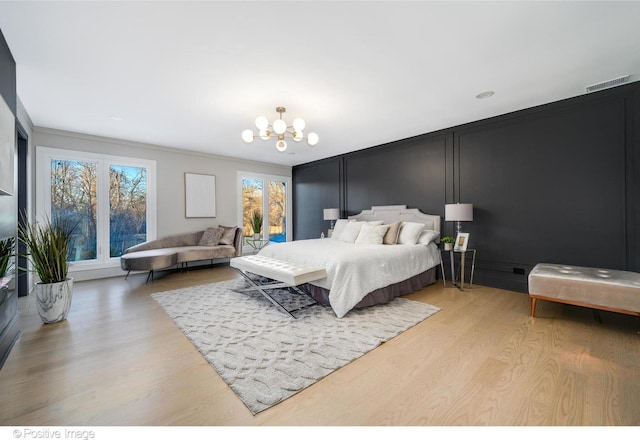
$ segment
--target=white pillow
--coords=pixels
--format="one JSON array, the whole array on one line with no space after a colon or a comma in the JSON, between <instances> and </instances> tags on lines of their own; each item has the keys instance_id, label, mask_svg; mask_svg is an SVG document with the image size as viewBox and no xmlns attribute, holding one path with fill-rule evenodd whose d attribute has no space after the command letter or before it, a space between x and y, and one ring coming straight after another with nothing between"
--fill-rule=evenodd
<instances>
[{"instance_id":1,"label":"white pillow","mask_svg":"<svg viewBox=\"0 0 640 440\"><path fill-rule=\"evenodd\" d=\"M384 221L367 221L366 223L370 224L371 225L377 226L378 225L383 225L384 223Z\"/></svg>"},{"instance_id":2,"label":"white pillow","mask_svg":"<svg viewBox=\"0 0 640 440\"><path fill-rule=\"evenodd\" d=\"M361 228L360 232L355 241L356 244L383 244L383 239L389 227L388 225L373 225L369 223L365 223Z\"/></svg>"},{"instance_id":3,"label":"white pillow","mask_svg":"<svg viewBox=\"0 0 640 440\"><path fill-rule=\"evenodd\" d=\"M344 229L349 221L350 220L344 219L337 219L335 223L331 238L338 239L340 235L344 230Z\"/></svg>"},{"instance_id":4,"label":"white pillow","mask_svg":"<svg viewBox=\"0 0 640 440\"><path fill-rule=\"evenodd\" d=\"M406 244L413 245L417 244L418 239L425 227L425 225L421 223L413 222L403 222L400 231L398 238L397 244Z\"/></svg>"},{"instance_id":5,"label":"white pillow","mask_svg":"<svg viewBox=\"0 0 640 440\"><path fill-rule=\"evenodd\" d=\"M337 238L337 239L341 241L350 243L354 243L359 234L361 229L365 222L361 222L351 221L346 224L345 228Z\"/></svg>"},{"instance_id":6,"label":"white pillow","mask_svg":"<svg viewBox=\"0 0 640 440\"><path fill-rule=\"evenodd\" d=\"M434 230L424 230L421 234L418 239L418 244L422 244L427 245L432 242L436 242L437 244L437 241L440 237L440 233Z\"/></svg>"}]
</instances>

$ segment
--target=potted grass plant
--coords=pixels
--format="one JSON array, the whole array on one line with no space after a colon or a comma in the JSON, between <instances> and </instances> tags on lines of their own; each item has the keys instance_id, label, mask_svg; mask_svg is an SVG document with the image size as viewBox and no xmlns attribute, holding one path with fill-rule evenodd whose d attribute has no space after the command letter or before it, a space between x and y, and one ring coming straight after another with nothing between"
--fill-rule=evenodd
<instances>
[{"instance_id":1,"label":"potted grass plant","mask_svg":"<svg viewBox=\"0 0 640 440\"><path fill-rule=\"evenodd\" d=\"M261 238L261 234L263 221L263 217L259 210L254 210L252 216L252 220L251 222L253 230L254 231L253 238L257 240Z\"/></svg>"},{"instance_id":2,"label":"potted grass plant","mask_svg":"<svg viewBox=\"0 0 640 440\"><path fill-rule=\"evenodd\" d=\"M453 244L455 241L454 237L446 236L441 238L441 242L443 243L445 252L446 251L451 251L453 248Z\"/></svg>"},{"instance_id":3,"label":"potted grass plant","mask_svg":"<svg viewBox=\"0 0 640 440\"><path fill-rule=\"evenodd\" d=\"M71 238L75 226L66 220L57 220L53 222L47 218L43 223L25 221L19 226L18 231L19 240L23 242L28 252L24 255L31 264L31 269L22 268L20 269L35 272L39 279L34 288L38 313L44 323L52 323L61 321L66 319L71 305L73 278L68 277L68 251Z\"/></svg>"}]
</instances>

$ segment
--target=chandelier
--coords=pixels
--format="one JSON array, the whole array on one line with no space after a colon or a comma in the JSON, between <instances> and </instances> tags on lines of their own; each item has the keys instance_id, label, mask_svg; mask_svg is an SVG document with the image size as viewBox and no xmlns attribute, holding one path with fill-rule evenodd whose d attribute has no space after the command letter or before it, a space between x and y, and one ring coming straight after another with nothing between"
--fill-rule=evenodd
<instances>
[{"instance_id":1,"label":"chandelier","mask_svg":"<svg viewBox=\"0 0 640 440\"><path fill-rule=\"evenodd\" d=\"M287 148L287 144L286 139L291 139L297 143L305 139L310 146L315 146L319 140L318 134L311 132L305 138L303 133L306 123L302 118L295 118L290 126L282 119L282 114L286 112L286 108L280 106L275 109L279 114L279 118L274 120L270 125L267 118L263 116L256 117L255 124L258 130L258 134L256 136L253 131L249 129L242 131L242 140L247 143L251 143L257 137L263 140L268 140L272 138L276 138L276 149L280 152L284 152Z\"/></svg>"}]
</instances>

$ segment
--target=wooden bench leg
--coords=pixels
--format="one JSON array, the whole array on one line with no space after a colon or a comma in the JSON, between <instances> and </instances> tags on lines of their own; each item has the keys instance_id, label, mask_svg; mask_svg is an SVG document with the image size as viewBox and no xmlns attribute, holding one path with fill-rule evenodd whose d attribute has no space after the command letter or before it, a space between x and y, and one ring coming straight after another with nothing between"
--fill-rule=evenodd
<instances>
[{"instance_id":1,"label":"wooden bench leg","mask_svg":"<svg viewBox=\"0 0 640 440\"><path fill-rule=\"evenodd\" d=\"M537 299L535 297L531 297L531 317L534 317L535 314L536 302Z\"/></svg>"}]
</instances>

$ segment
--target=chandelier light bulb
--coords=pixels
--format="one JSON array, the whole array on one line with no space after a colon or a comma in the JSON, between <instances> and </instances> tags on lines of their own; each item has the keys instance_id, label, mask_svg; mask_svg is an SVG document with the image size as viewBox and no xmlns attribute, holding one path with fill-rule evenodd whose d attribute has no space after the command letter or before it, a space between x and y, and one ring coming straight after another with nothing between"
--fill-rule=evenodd
<instances>
[{"instance_id":1,"label":"chandelier light bulb","mask_svg":"<svg viewBox=\"0 0 640 440\"><path fill-rule=\"evenodd\" d=\"M256 127L260 130L266 129L268 126L268 122L267 118L263 116L260 116L256 118L255 123Z\"/></svg>"},{"instance_id":2,"label":"chandelier light bulb","mask_svg":"<svg viewBox=\"0 0 640 440\"><path fill-rule=\"evenodd\" d=\"M276 134L282 134L286 131L287 127L286 123L283 119L278 119L274 121L272 125L274 130Z\"/></svg>"},{"instance_id":3,"label":"chandelier light bulb","mask_svg":"<svg viewBox=\"0 0 640 440\"><path fill-rule=\"evenodd\" d=\"M265 128L266 129L262 129L259 131L259 135L262 140L268 140L270 137L268 130Z\"/></svg>"},{"instance_id":4,"label":"chandelier light bulb","mask_svg":"<svg viewBox=\"0 0 640 440\"><path fill-rule=\"evenodd\" d=\"M278 140L276 144L276 147L279 152L283 152L287 149L287 145L286 141L282 140Z\"/></svg>"},{"instance_id":5,"label":"chandelier light bulb","mask_svg":"<svg viewBox=\"0 0 640 440\"><path fill-rule=\"evenodd\" d=\"M312 133L309 133L307 141L309 145L314 146L318 143L319 139L319 136L314 132L310 132Z\"/></svg>"},{"instance_id":6,"label":"chandelier light bulb","mask_svg":"<svg viewBox=\"0 0 640 440\"><path fill-rule=\"evenodd\" d=\"M300 142L304 137L303 133L300 129L300 131L296 130L293 134L293 140L296 142Z\"/></svg>"},{"instance_id":7,"label":"chandelier light bulb","mask_svg":"<svg viewBox=\"0 0 640 440\"><path fill-rule=\"evenodd\" d=\"M247 129L242 132L242 138L244 142L249 143L253 142L254 139L254 135L252 130Z\"/></svg>"},{"instance_id":8,"label":"chandelier light bulb","mask_svg":"<svg viewBox=\"0 0 640 440\"><path fill-rule=\"evenodd\" d=\"M301 118L295 118L293 121L292 125L296 132L302 132L304 129L306 124L304 120Z\"/></svg>"}]
</instances>

